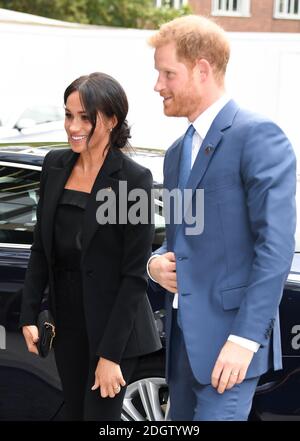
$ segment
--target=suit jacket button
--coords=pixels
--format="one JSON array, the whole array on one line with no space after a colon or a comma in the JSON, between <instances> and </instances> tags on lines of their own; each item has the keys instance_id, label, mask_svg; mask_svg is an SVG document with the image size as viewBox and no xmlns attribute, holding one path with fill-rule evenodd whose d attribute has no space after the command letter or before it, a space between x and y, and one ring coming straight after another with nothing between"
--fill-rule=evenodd
<instances>
[{"instance_id":1,"label":"suit jacket button","mask_svg":"<svg viewBox=\"0 0 300 441\"><path fill-rule=\"evenodd\" d=\"M93 270L87 270L86 274L90 277L93 275Z\"/></svg>"}]
</instances>

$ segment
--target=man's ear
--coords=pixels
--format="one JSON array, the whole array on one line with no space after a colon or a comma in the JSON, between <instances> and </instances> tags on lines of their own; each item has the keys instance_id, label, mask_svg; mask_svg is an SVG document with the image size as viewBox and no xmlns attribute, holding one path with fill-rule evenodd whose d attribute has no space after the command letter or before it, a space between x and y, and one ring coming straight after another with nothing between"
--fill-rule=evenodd
<instances>
[{"instance_id":1,"label":"man's ear","mask_svg":"<svg viewBox=\"0 0 300 441\"><path fill-rule=\"evenodd\" d=\"M200 76L201 81L206 81L206 80L211 73L212 71L212 69L210 63L205 59L204 58L196 60L196 67Z\"/></svg>"}]
</instances>

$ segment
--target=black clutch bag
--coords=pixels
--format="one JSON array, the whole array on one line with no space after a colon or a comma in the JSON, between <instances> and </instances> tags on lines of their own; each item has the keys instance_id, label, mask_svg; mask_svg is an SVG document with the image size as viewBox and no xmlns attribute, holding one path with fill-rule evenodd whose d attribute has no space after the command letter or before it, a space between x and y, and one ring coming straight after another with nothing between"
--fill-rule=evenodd
<instances>
[{"instance_id":1,"label":"black clutch bag","mask_svg":"<svg viewBox=\"0 0 300 441\"><path fill-rule=\"evenodd\" d=\"M37 348L40 356L44 358L48 355L51 349L54 337L55 337L55 327L53 318L49 310L42 310L38 317L38 321L37 325L39 334L39 339L37 343Z\"/></svg>"}]
</instances>

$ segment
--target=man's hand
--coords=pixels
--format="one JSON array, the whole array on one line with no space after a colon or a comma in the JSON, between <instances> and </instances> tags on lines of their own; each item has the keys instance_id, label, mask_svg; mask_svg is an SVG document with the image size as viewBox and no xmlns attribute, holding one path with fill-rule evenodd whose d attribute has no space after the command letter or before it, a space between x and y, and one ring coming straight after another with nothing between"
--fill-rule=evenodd
<instances>
[{"instance_id":1,"label":"man's hand","mask_svg":"<svg viewBox=\"0 0 300 441\"><path fill-rule=\"evenodd\" d=\"M121 371L120 365L102 357L101 356L96 367L95 376L95 382L91 389L95 390L100 387L100 392L102 399L107 397L114 398L120 391L122 386L125 386L126 384Z\"/></svg>"},{"instance_id":2,"label":"man's hand","mask_svg":"<svg viewBox=\"0 0 300 441\"><path fill-rule=\"evenodd\" d=\"M227 389L231 389L236 384L240 384L245 379L246 373L254 354L254 352L230 341L227 341L220 352L212 373L211 380L212 385L219 393L223 393Z\"/></svg>"},{"instance_id":3,"label":"man's hand","mask_svg":"<svg viewBox=\"0 0 300 441\"><path fill-rule=\"evenodd\" d=\"M37 326L33 325L29 325L27 326L23 326L22 330L26 343L29 352L30 352L34 353L38 355L38 350L36 344L37 343L39 339Z\"/></svg>"},{"instance_id":4,"label":"man's hand","mask_svg":"<svg viewBox=\"0 0 300 441\"><path fill-rule=\"evenodd\" d=\"M175 254L172 252L168 252L151 260L148 268L151 276L155 280L164 288L170 292L177 293L176 263Z\"/></svg>"}]
</instances>

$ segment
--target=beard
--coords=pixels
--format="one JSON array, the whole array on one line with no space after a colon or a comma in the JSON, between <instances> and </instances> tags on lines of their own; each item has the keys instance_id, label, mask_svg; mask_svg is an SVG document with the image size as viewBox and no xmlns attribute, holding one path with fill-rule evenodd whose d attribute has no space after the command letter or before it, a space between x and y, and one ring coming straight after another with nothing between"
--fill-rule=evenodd
<instances>
[{"instance_id":1,"label":"beard","mask_svg":"<svg viewBox=\"0 0 300 441\"><path fill-rule=\"evenodd\" d=\"M164 115L172 117L187 117L192 114L196 112L201 102L201 98L195 94L192 90L189 89L183 92L169 95L167 95L171 97L164 102Z\"/></svg>"}]
</instances>

